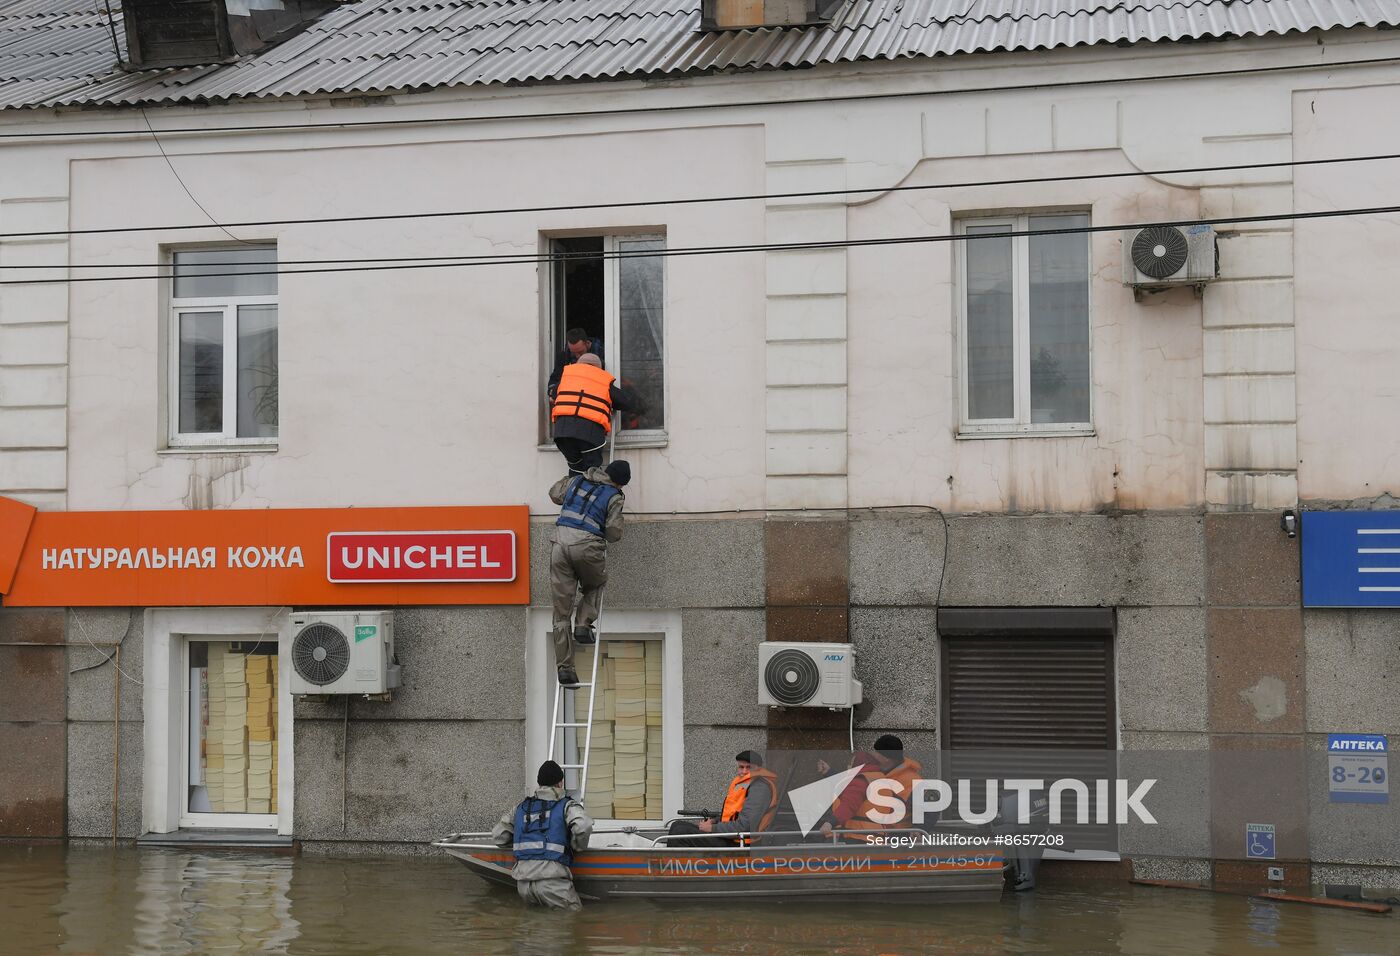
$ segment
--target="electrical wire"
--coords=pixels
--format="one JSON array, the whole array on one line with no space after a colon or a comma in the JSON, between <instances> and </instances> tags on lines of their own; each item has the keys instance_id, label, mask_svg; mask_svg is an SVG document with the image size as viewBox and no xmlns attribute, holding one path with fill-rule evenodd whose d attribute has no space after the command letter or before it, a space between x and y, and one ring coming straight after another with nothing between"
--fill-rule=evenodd
<instances>
[{"instance_id":1,"label":"electrical wire","mask_svg":"<svg viewBox=\"0 0 1400 956\"><path fill-rule=\"evenodd\" d=\"M70 670L69 675L80 673L100 667L108 663L113 663L116 670L120 677L132 682L139 686L143 686L143 681L125 672L117 661L118 651L131 631L134 620L134 613L129 609L126 629L110 654L105 654L102 660ZM75 609L72 616L84 641L100 654L104 654L102 648L91 639L79 613Z\"/></svg>"},{"instance_id":2,"label":"electrical wire","mask_svg":"<svg viewBox=\"0 0 1400 956\"><path fill-rule=\"evenodd\" d=\"M140 113L150 134L156 146L170 171L183 191L199 210L208 218L210 223L218 228L233 241L245 244L252 244L234 235L228 228L221 224L217 220L195 196L178 172L151 124L145 108L141 107Z\"/></svg>"},{"instance_id":3,"label":"electrical wire","mask_svg":"<svg viewBox=\"0 0 1400 956\"><path fill-rule=\"evenodd\" d=\"M621 116L809 105L827 105L868 101L896 100L920 97L965 96L980 94L1070 88L1086 88L1196 79L1215 79L1393 64L1400 63L1400 57L1376 57L1351 60L1262 66L1200 71L1156 73L1150 75L1023 83L998 86L914 90L784 99L757 99L688 104L636 106L589 110L561 110L537 112L368 120L348 120L324 123L272 123L205 127L191 126L163 128L160 133L302 132L359 128L387 128L529 120ZM0 133L0 139L81 138L139 135L140 130L119 130L53 131L32 131ZM167 108L195 108L208 106L212 100L182 102L146 101ZM256 96L230 97L221 103L244 105L262 99ZM361 96L388 95L410 91L400 90L384 92L346 90ZM616 91L594 88L601 95L610 95ZM51 109L56 107L35 106L28 109ZM666 79L694 79L669 75ZM745 73L778 72L754 70Z\"/></svg>"},{"instance_id":4,"label":"electrical wire","mask_svg":"<svg viewBox=\"0 0 1400 956\"><path fill-rule=\"evenodd\" d=\"M122 60L121 52L115 28L114 17L110 0L102 0L107 14L107 24L111 39L115 58L119 66Z\"/></svg>"},{"instance_id":5,"label":"electrical wire","mask_svg":"<svg viewBox=\"0 0 1400 956\"><path fill-rule=\"evenodd\" d=\"M282 219L249 220L214 224L224 228L261 228L275 226L310 225L565 212L759 201L888 194L1020 185L1036 185L1143 177L1150 178L1230 172L1303 168L1341 164L1400 160L1400 152L1298 160L1208 165L1098 173L1078 173L1053 176L1021 177L880 187L741 194L714 196L512 207ZM0 240L28 239L141 232L167 232L208 229L209 223L185 224L101 227L83 229L0 233Z\"/></svg>"},{"instance_id":6,"label":"electrical wire","mask_svg":"<svg viewBox=\"0 0 1400 956\"><path fill-rule=\"evenodd\" d=\"M1154 227L1184 228L1212 224L1211 220L1179 219L1140 223L1126 223L1032 230L1011 230L983 233L972 236L958 233L848 240L685 247L646 250L591 253L587 257L600 261L639 258L659 258L763 252L861 248L881 246L939 243L989 239L1119 232ZM303 275L525 264L539 265L554 262L578 254L525 253L494 255L445 257L451 261L440 261L433 257L412 257L406 262L395 259L346 260L365 264L316 268L249 270L234 272L200 272L201 277L273 275ZM1231 223L1291 222L1324 219L1387 215L1400 212L1400 205L1228 217ZM158 280L170 278L169 271L150 275L89 276L68 278L0 280L0 286L15 286ZM81 264L50 268L82 269Z\"/></svg>"}]
</instances>

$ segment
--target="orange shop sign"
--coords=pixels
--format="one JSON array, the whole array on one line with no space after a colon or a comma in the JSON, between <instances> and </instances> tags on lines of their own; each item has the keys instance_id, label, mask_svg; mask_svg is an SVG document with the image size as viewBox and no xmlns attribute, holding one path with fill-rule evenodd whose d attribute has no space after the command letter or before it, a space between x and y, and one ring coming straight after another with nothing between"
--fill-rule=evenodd
<instances>
[{"instance_id":1,"label":"orange shop sign","mask_svg":"<svg viewBox=\"0 0 1400 956\"><path fill-rule=\"evenodd\" d=\"M39 512L12 499L0 498L0 592L5 606L503 605L529 602L528 506L131 512Z\"/></svg>"}]
</instances>

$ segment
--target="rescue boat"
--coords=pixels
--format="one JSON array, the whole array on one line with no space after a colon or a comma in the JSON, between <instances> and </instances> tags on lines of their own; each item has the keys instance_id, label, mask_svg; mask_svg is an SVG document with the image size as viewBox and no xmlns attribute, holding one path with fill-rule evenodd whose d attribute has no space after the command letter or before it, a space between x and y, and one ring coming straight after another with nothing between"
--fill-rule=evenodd
<instances>
[{"instance_id":1,"label":"rescue boat","mask_svg":"<svg viewBox=\"0 0 1400 956\"><path fill-rule=\"evenodd\" d=\"M697 848L670 846L664 829L594 832L594 846L577 854L572 864L575 886L582 898L598 901L611 899L690 900L741 897L780 901L850 900L991 902L1001 898L1008 861L1001 852L988 845L949 846L932 843L923 831L910 831L907 840L876 845L839 839L840 832L829 842L803 842L800 832L764 833L759 845ZM433 844L465 864L472 872L490 883L514 887L512 851L493 845L489 833L457 833ZM597 846L610 841L629 845Z\"/></svg>"}]
</instances>

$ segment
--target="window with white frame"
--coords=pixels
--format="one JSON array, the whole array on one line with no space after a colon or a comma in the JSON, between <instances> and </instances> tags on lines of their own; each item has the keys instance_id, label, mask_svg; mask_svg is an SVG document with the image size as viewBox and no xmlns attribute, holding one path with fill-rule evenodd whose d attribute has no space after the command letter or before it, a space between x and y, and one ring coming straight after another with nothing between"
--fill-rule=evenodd
<instances>
[{"instance_id":1,"label":"window with white frame","mask_svg":"<svg viewBox=\"0 0 1400 956\"><path fill-rule=\"evenodd\" d=\"M1090 383L1090 272L1088 214L1080 212L1051 212L959 220L956 231L968 238L958 244L958 296L962 434L1087 432L1091 430Z\"/></svg>"},{"instance_id":2,"label":"window with white frame","mask_svg":"<svg viewBox=\"0 0 1400 956\"><path fill-rule=\"evenodd\" d=\"M588 712L591 688L562 693L557 685L551 637L552 616L547 608L531 613L526 657L527 761L531 780L540 762L550 758L566 766L566 789L582 801L597 821L624 821L633 825L657 825L675 815L683 804L684 700L680 615L677 611L609 610L595 647L578 647L574 663L582 681L591 682L597 653L596 685L591 721ZM575 766L587 762L586 774Z\"/></svg>"},{"instance_id":3,"label":"window with white frame","mask_svg":"<svg viewBox=\"0 0 1400 956\"><path fill-rule=\"evenodd\" d=\"M653 235L598 235L549 239L549 247L553 258L550 284L549 333L549 373L558 373L570 330L582 330L601 353L604 367L616 377L618 386L633 407L619 415L619 440L643 441L664 438L666 404L664 330L665 294L664 257L647 254L665 250L665 236Z\"/></svg>"},{"instance_id":4,"label":"window with white frame","mask_svg":"<svg viewBox=\"0 0 1400 956\"><path fill-rule=\"evenodd\" d=\"M169 334L169 439L172 446L275 444L278 432L277 252L275 244L242 245L175 250L172 255L172 278Z\"/></svg>"},{"instance_id":5,"label":"window with white frame","mask_svg":"<svg viewBox=\"0 0 1400 956\"><path fill-rule=\"evenodd\" d=\"M584 806L594 819L663 820L663 638L657 634L654 639L608 639L595 646L603 653L594 670L594 648L580 648L575 661L581 675L596 675L591 728L572 729L561 735L561 764L583 764L585 744L588 752ZM587 710L588 691L581 691L562 703L573 722L586 722L586 715L576 712L575 701ZM577 783L578 771L571 771L570 787Z\"/></svg>"}]
</instances>

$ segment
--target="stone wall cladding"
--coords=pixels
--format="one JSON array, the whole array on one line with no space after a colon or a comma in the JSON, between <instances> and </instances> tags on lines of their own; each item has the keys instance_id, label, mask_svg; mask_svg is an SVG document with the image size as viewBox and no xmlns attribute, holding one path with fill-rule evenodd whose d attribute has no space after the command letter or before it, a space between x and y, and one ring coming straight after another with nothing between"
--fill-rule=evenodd
<instances>
[{"instance_id":1,"label":"stone wall cladding","mask_svg":"<svg viewBox=\"0 0 1400 956\"><path fill-rule=\"evenodd\" d=\"M118 810L117 837L125 839L140 836L141 826L143 740L140 726L121 723L119 781L114 781L114 723L110 720L101 722L71 721L67 727L67 835L75 837L111 837L113 828L113 797L117 799Z\"/></svg>"},{"instance_id":2,"label":"stone wall cladding","mask_svg":"<svg viewBox=\"0 0 1400 956\"><path fill-rule=\"evenodd\" d=\"M609 599L622 606L681 611L685 679L685 804L704 807L720 800L738 750L806 741L813 730L845 747L845 714L789 712L790 735L777 734L756 698L758 646L765 639L848 639L856 644L868 701L857 710L856 746L867 746L881 732L899 733L913 754L936 753L940 673L936 622L940 582L948 606L1111 606L1117 609L1118 708L1126 751L1225 749L1268 743L1295 754L1306 740L1308 761L1321 759L1323 733L1360 727L1400 735L1400 708L1386 688L1400 655L1386 611L1310 611L1301 617L1301 656L1284 675L1289 720L1249 724L1259 737L1240 738L1225 713L1274 661L1290 610L1283 602L1298 579L1274 515L1177 514L949 516L945 579L944 520L931 512L855 512L840 520L631 520L625 540L614 547ZM405 680L393 703L350 702L345 828L341 827L342 703L296 703L294 833L309 853L416 852L452 830L485 828L525 790L533 768L524 766L526 608L398 608L395 631ZM122 756L119 834L132 838L140 830L143 619L122 609L81 609L82 642L71 613L0 613L0 637L35 638L0 648L0 682L25 655L52 653L60 664L47 670L67 691L28 695L25 714L50 713L60 734L43 747L15 746L48 761L25 776L54 784L57 813L40 814L28 831L101 839L111 836L113 667L110 663L74 674L63 673L101 661L122 641ZM1328 804L1321 776L1308 773L1308 817L1292 814L1280 850L1342 868L1394 865L1400 845L1374 838L1376 808ZM1229 858L1236 825L1217 787L1217 825L1176 819L1170 841L1155 833L1124 834L1124 850L1140 855L1139 875L1209 873L1208 858ZM543 604L550 526L536 523L532 550L535 603ZM0 733L13 732L20 694L0 705ZM1400 820L1385 807L1385 828L1400 833ZM1212 574L1206 574L1207 547L1214 547ZM1238 652L1263 640L1258 654Z\"/></svg>"},{"instance_id":3,"label":"stone wall cladding","mask_svg":"<svg viewBox=\"0 0 1400 956\"><path fill-rule=\"evenodd\" d=\"M488 829L501 812L518 802L526 787L520 755L524 753L524 730L522 721L349 721L347 743L342 742L347 725L333 720L298 720L295 745L295 808L296 836L302 839L425 843L455 831ZM342 779L345 785L344 821L342 829Z\"/></svg>"}]
</instances>

